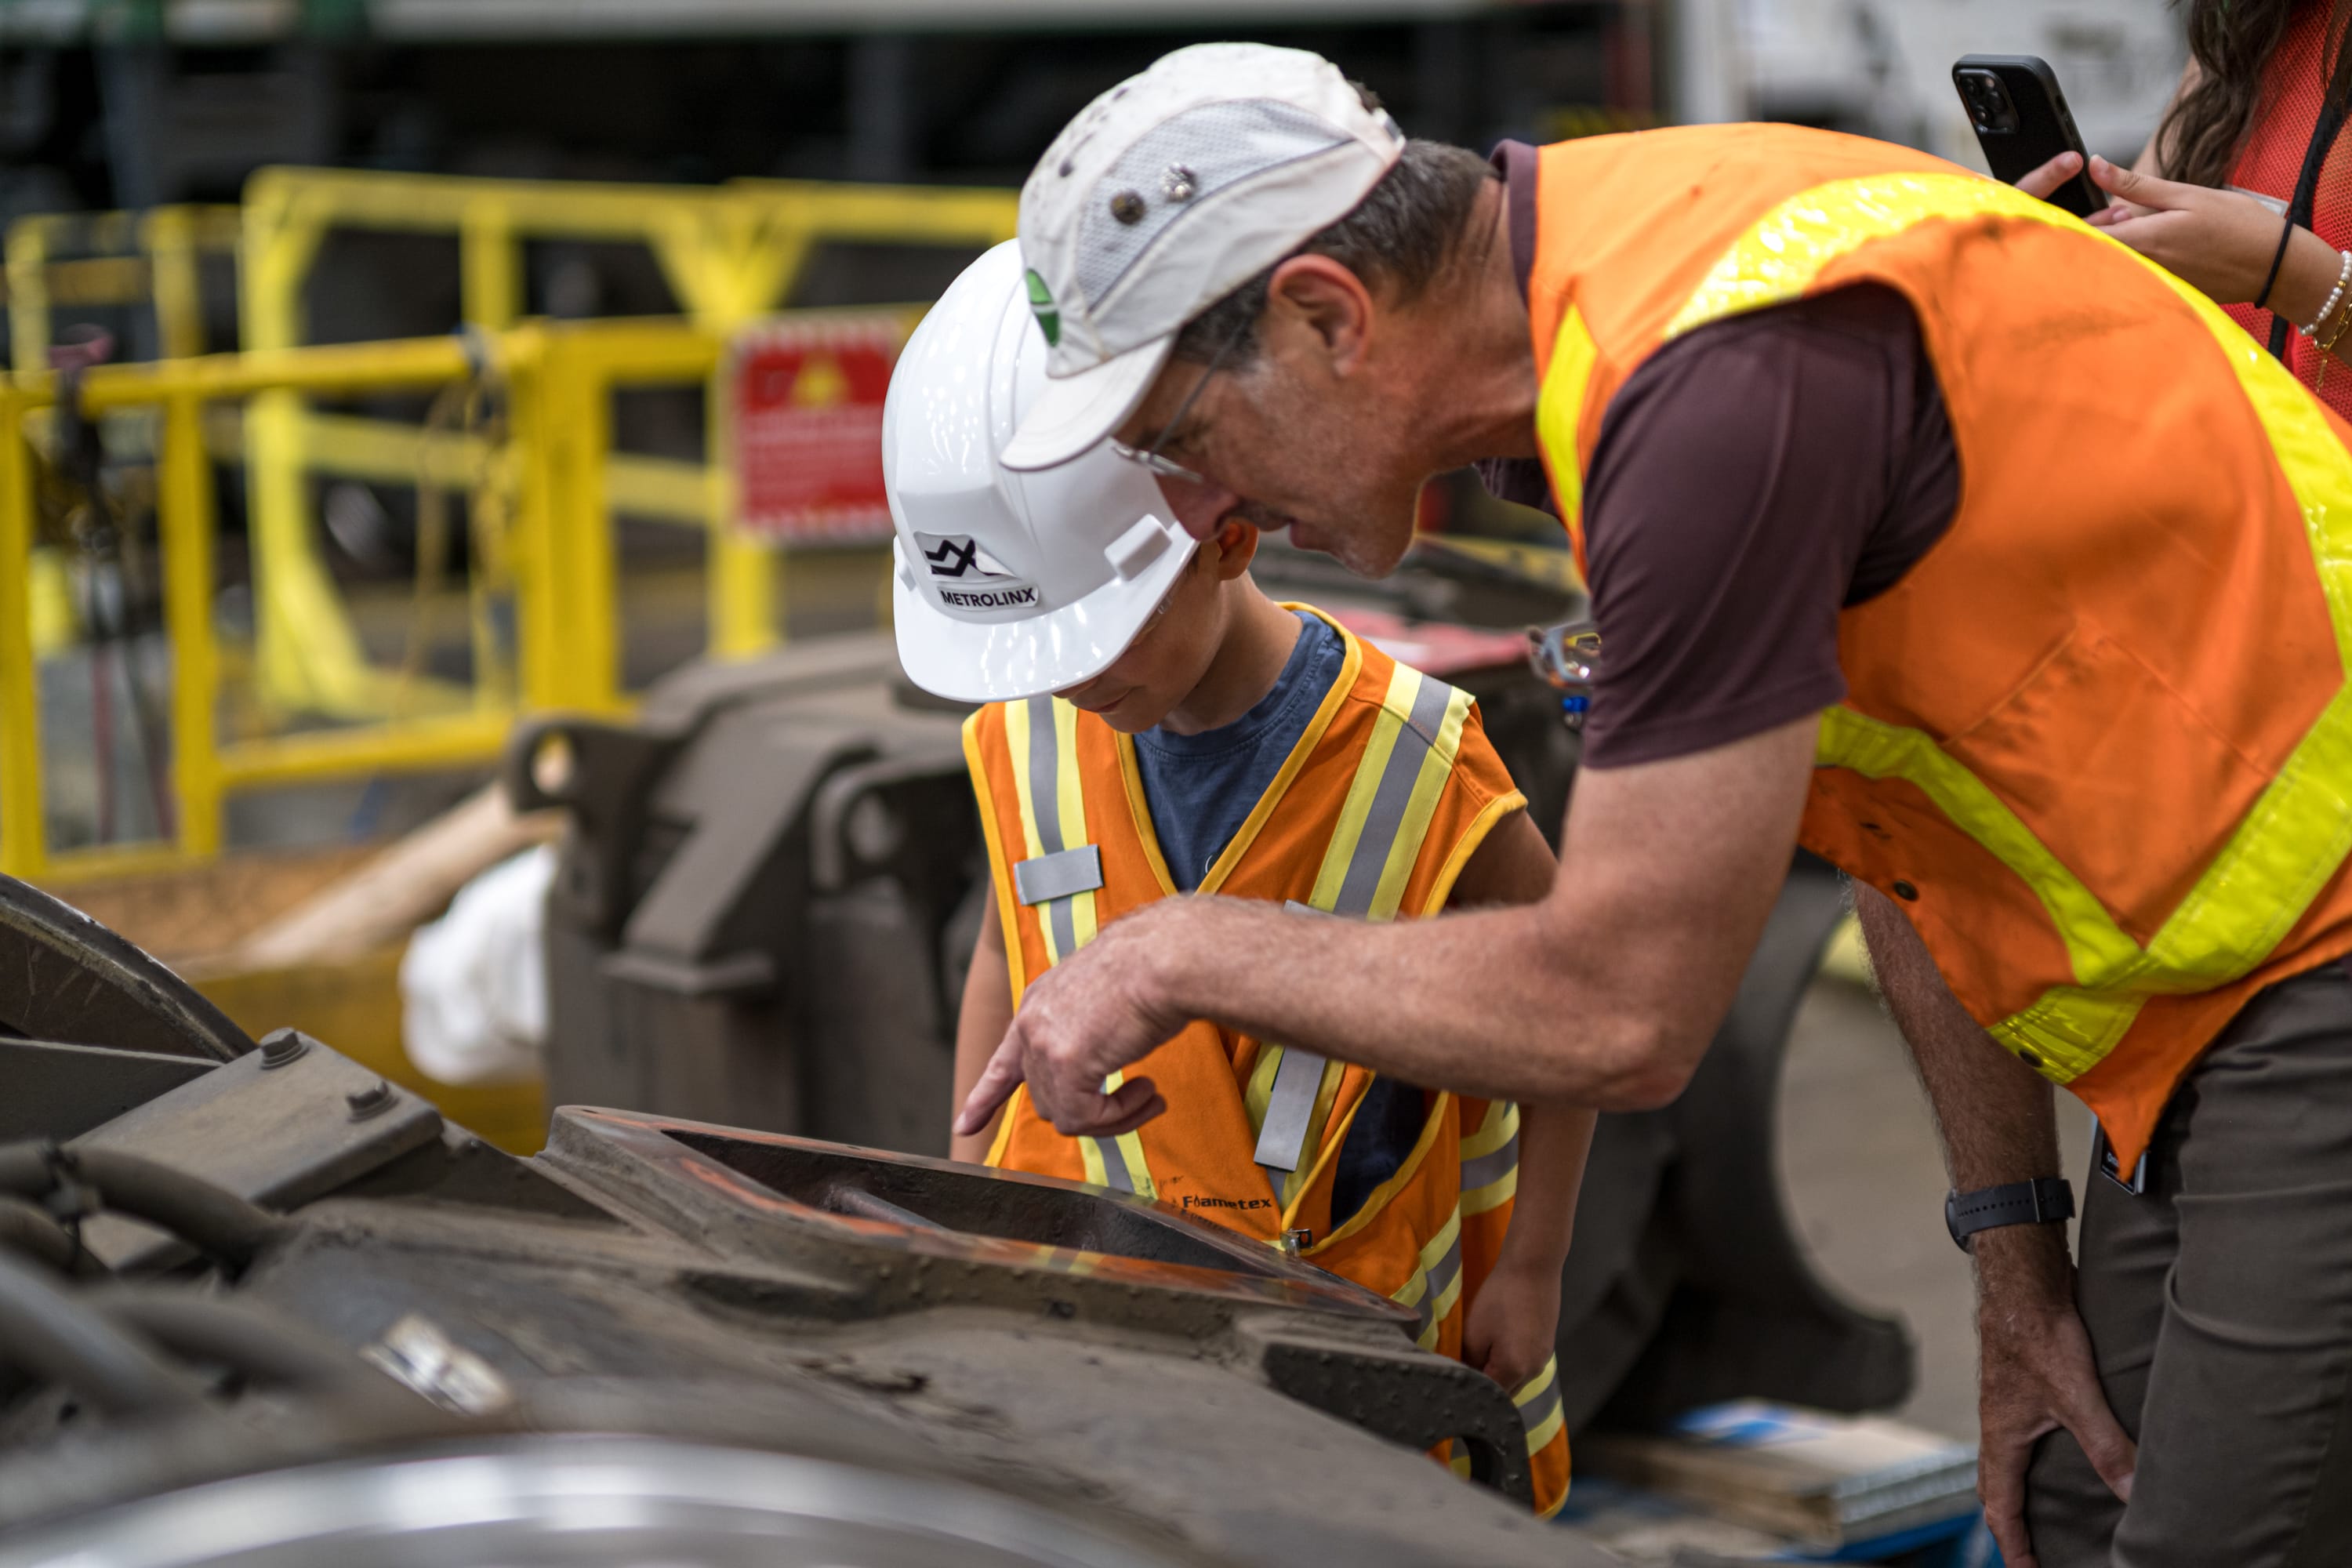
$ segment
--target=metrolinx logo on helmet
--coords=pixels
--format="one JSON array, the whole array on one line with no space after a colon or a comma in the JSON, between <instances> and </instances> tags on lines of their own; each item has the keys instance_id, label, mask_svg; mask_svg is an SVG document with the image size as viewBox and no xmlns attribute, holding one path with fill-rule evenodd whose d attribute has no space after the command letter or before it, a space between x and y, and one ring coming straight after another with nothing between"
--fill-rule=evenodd
<instances>
[{"instance_id":1,"label":"metrolinx logo on helmet","mask_svg":"<svg viewBox=\"0 0 2352 1568\"><path fill-rule=\"evenodd\" d=\"M1039 595L1035 584L1017 580L1016 574L979 545L978 540L969 535L943 535L915 531L913 538L926 563L942 603L959 609L987 611L1036 605Z\"/></svg>"}]
</instances>

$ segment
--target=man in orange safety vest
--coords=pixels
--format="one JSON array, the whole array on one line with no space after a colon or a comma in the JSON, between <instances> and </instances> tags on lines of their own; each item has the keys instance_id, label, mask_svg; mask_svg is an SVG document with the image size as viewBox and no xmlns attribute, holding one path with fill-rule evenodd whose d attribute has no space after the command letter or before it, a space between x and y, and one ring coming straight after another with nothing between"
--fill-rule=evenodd
<instances>
[{"instance_id":1,"label":"man in orange safety vest","mask_svg":"<svg viewBox=\"0 0 2352 1568\"><path fill-rule=\"evenodd\" d=\"M1586 747L1553 891L1540 905L1376 927L1300 921L1245 900L1171 899L1137 912L1035 983L964 1112L980 1121L1016 1086L1063 1133L1115 1137L1150 1114L1149 1077L1108 1080L1193 1018L1471 1095L1642 1109L1676 1095L1711 1037L1799 843L1851 873L1877 974L1934 1099L1955 1182L1945 1221L1977 1261L1981 1340L1982 1493L2011 1564L2287 1564L2352 1560L2352 984L2338 961L2352 946L2352 464L2344 426L2202 294L2060 210L1920 153L1790 126L1695 127L1474 155L1406 139L1318 58L1221 44L1172 54L1081 112L1024 187L1020 241L1053 378L1002 456L1008 468L1045 470L1108 442L1152 471L1196 535L1236 516L1378 574L1402 558L1428 476L1480 458L1495 488L1556 511L1584 569L1603 641ZM2091 1177L2075 1280L2051 1085L2095 1111L2107 1175Z\"/></svg>"}]
</instances>

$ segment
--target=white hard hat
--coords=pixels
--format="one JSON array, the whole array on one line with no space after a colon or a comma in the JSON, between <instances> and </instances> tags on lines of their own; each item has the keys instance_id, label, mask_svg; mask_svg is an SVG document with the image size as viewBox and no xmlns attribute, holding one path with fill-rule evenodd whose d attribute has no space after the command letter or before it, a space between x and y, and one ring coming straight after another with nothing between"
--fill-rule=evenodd
<instances>
[{"instance_id":1,"label":"white hard hat","mask_svg":"<svg viewBox=\"0 0 2352 1568\"><path fill-rule=\"evenodd\" d=\"M894 605L897 644L906 673L924 689L961 701L1012 700L1066 689L1097 676L1126 650L1196 550L1147 470L1102 446L1045 473L1007 470L997 457L1045 384L1046 345L1033 323L1016 243L1004 241L961 275L916 329L897 363L883 413L883 470L894 529Z\"/></svg>"},{"instance_id":2,"label":"white hard hat","mask_svg":"<svg viewBox=\"0 0 2352 1568\"><path fill-rule=\"evenodd\" d=\"M1058 135L1022 189L1018 227L1032 308L1052 351L1047 392L1024 412L1018 436L1002 456L1007 466L1029 470L1065 462L1110 435L1142 401L1184 323L1358 206L1402 156L1406 138L1386 112L1370 106L1333 64L1307 51L1255 44L1215 43L1178 49L1097 99Z\"/></svg>"}]
</instances>

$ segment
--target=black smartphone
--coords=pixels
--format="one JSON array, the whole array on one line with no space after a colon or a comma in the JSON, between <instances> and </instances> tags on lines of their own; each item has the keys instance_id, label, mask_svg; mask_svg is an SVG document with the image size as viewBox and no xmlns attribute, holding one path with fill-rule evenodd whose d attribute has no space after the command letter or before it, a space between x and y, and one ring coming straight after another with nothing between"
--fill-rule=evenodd
<instances>
[{"instance_id":1,"label":"black smartphone","mask_svg":"<svg viewBox=\"0 0 2352 1568\"><path fill-rule=\"evenodd\" d=\"M1970 54L1955 62L1951 74L1994 177L2010 184L2069 150L2084 157L2084 168L2046 199L2078 216L2087 216L2109 204L2106 195L2089 179L2087 153L2051 66L2038 57Z\"/></svg>"}]
</instances>

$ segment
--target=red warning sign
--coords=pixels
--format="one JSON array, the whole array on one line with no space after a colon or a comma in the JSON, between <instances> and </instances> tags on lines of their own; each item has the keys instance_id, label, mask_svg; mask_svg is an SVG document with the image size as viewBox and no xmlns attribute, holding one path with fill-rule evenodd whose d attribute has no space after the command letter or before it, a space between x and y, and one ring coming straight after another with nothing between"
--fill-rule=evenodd
<instances>
[{"instance_id":1,"label":"red warning sign","mask_svg":"<svg viewBox=\"0 0 2352 1568\"><path fill-rule=\"evenodd\" d=\"M881 431L885 395L907 323L898 312L779 320L738 335L725 370L739 529L752 535L791 543L861 542L887 537L891 529L883 483Z\"/></svg>"}]
</instances>

